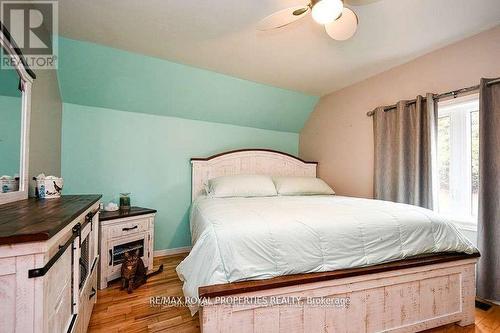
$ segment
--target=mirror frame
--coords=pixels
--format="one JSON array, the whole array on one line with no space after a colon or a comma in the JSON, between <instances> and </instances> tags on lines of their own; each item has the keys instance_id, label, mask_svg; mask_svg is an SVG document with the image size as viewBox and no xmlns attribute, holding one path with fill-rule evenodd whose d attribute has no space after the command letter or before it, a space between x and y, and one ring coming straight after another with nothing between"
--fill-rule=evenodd
<instances>
[{"instance_id":1,"label":"mirror frame","mask_svg":"<svg viewBox=\"0 0 500 333\"><path fill-rule=\"evenodd\" d=\"M0 21L0 45L16 64L15 68L20 78L22 91L22 95L21 137L19 180L19 190L15 192L0 193L0 204L4 204L10 202L27 199L29 187L29 152L31 101L31 91L34 77L36 77L32 70L28 67L24 58L19 48L14 41L5 26Z\"/></svg>"}]
</instances>

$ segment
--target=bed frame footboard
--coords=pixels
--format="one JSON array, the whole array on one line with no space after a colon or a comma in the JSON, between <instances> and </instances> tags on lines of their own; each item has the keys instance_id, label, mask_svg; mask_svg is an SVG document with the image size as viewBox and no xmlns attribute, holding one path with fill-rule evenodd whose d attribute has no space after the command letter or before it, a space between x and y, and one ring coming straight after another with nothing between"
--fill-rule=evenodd
<instances>
[{"instance_id":1,"label":"bed frame footboard","mask_svg":"<svg viewBox=\"0 0 500 333\"><path fill-rule=\"evenodd\" d=\"M421 266L333 279L329 280L233 294L221 296L210 295L210 304L204 305L200 311L200 325L203 333L227 332L353 332L415 332L455 322L462 326L474 324L475 282L475 268L477 257ZM297 300L296 303L268 306L270 300ZM268 300L267 305L255 300ZM252 300L249 304L241 300Z\"/></svg>"}]
</instances>

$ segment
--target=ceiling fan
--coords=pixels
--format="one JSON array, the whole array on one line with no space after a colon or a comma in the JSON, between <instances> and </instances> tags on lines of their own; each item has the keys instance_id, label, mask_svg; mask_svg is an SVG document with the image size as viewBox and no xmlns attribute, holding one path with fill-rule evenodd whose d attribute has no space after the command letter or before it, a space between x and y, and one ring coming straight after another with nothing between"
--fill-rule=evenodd
<instances>
[{"instance_id":1,"label":"ceiling fan","mask_svg":"<svg viewBox=\"0 0 500 333\"><path fill-rule=\"evenodd\" d=\"M311 11L314 20L319 24L323 24L328 35L333 39L341 41L349 39L355 34L358 23L358 18L354 11L349 8L344 6L344 2L355 6L360 5L364 5L381 0L310 0L310 3L304 6L295 6L278 11L266 17L259 22L257 26L257 30L264 31L281 28L290 24L304 17Z\"/></svg>"}]
</instances>

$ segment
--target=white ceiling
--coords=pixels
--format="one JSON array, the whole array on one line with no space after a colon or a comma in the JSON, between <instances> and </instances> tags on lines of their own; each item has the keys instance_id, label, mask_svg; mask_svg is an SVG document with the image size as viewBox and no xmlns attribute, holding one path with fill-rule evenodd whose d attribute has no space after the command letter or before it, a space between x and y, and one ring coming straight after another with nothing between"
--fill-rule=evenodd
<instances>
[{"instance_id":1,"label":"white ceiling","mask_svg":"<svg viewBox=\"0 0 500 333\"><path fill-rule=\"evenodd\" d=\"M62 35L71 38L88 41L195 66L254 81L316 95L322 95L349 85L410 60L428 52L500 24L500 0L385 0L369 5L352 7L359 16L360 24L357 34L350 41L338 42L330 39L321 26L315 23L310 16L282 29L269 32L257 32L254 27L260 19L280 9L299 4L306 4L306 0L89 0L59 0L59 28Z\"/></svg>"}]
</instances>

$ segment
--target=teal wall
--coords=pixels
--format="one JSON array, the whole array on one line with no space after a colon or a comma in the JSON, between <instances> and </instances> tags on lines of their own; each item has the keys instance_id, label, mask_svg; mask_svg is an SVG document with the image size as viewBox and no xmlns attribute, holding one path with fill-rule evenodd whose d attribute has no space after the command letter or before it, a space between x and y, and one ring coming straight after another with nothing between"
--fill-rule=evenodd
<instances>
[{"instance_id":1,"label":"teal wall","mask_svg":"<svg viewBox=\"0 0 500 333\"><path fill-rule=\"evenodd\" d=\"M196 68L86 42L60 38L58 78L63 104L61 172L65 183L64 194L103 193L105 202L117 200L120 192L132 192L132 204L158 209L155 234L155 249L166 249L190 245L188 213L191 200L191 177L190 158L194 156L207 156L227 150L252 147L276 149L296 155L298 151L298 134L316 103L318 97L256 83Z\"/></svg>"},{"instance_id":2,"label":"teal wall","mask_svg":"<svg viewBox=\"0 0 500 333\"><path fill-rule=\"evenodd\" d=\"M2 68L0 71L0 176L7 175L12 176L19 174L20 162L20 142L21 136L20 132L21 124L21 107L22 109L21 93L18 88L19 82L19 77L16 71L12 69L8 70Z\"/></svg>"},{"instance_id":3,"label":"teal wall","mask_svg":"<svg viewBox=\"0 0 500 333\"><path fill-rule=\"evenodd\" d=\"M21 122L22 102L20 97L4 96L0 95L0 176L6 175L14 177L15 173L19 175L20 165Z\"/></svg>"},{"instance_id":4,"label":"teal wall","mask_svg":"<svg viewBox=\"0 0 500 333\"><path fill-rule=\"evenodd\" d=\"M103 107L112 109L169 116L213 122L299 133L319 98L319 97L256 83L160 59L132 53L100 45L64 38L59 38L59 67L58 74L63 102L84 105Z\"/></svg>"},{"instance_id":5,"label":"teal wall","mask_svg":"<svg viewBox=\"0 0 500 333\"><path fill-rule=\"evenodd\" d=\"M170 117L129 112L64 103L63 108L62 152L62 174L65 183L64 194L103 193L104 201L117 200L120 192L131 192L132 204L158 209L155 232L155 249L161 249L181 247L190 245L188 213L191 200L191 178L190 157L208 156L225 150L253 147L271 148L296 155L298 151L298 134Z\"/></svg>"},{"instance_id":6,"label":"teal wall","mask_svg":"<svg viewBox=\"0 0 500 333\"><path fill-rule=\"evenodd\" d=\"M0 95L4 96L21 97L21 93L19 90L19 82L20 78L16 70L12 69L5 69L2 64L0 75Z\"/></svg>"}]
</instances>

